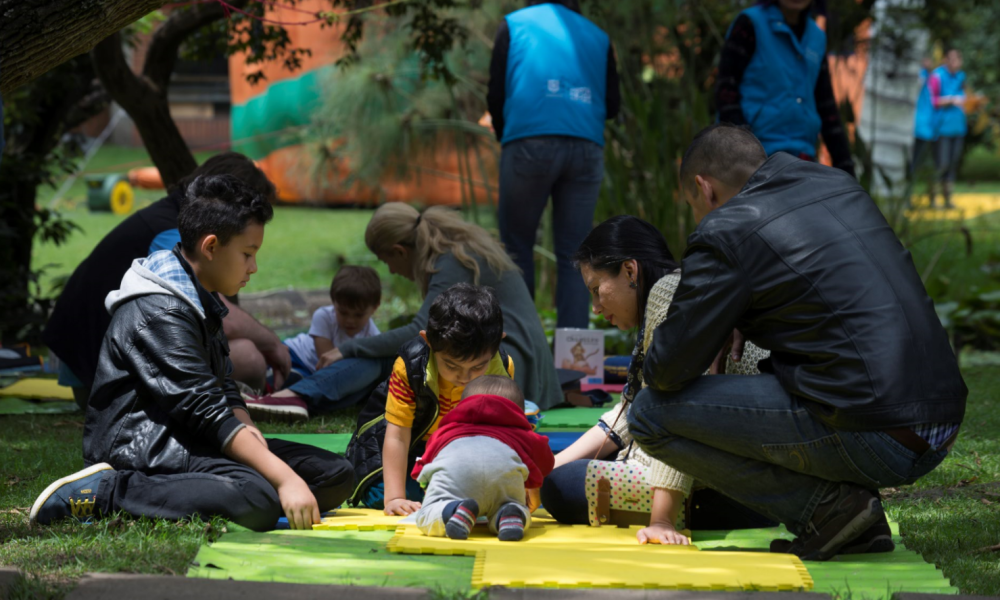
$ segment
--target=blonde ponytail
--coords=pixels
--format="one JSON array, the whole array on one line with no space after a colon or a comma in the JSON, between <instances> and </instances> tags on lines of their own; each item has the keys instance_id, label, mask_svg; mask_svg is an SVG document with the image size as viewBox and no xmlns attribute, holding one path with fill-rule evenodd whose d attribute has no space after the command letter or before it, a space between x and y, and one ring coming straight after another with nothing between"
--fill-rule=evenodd
<instances>
[{"instance_id":1,"label":"blonde ponytail","mask_svg":"<svg viewBox=\"0 0 1000 600\"><path fill-rule=\"evenodd\" d=\"M365 242L370 251L378 255L386 253L396 244L413 249L413 277L426 297L430 276L437 271L434 266L440 256L450 252L463 265L474 273L473 283L478 285L481 273L476 257L482 258L497 276L504 272L518 269L498 241L480 226L465 222L457 211L449 208L438 206L426 209L422 214L410 205L399 202L386 203L376 210L366 229Z\"/></svg>"}]
</instances>

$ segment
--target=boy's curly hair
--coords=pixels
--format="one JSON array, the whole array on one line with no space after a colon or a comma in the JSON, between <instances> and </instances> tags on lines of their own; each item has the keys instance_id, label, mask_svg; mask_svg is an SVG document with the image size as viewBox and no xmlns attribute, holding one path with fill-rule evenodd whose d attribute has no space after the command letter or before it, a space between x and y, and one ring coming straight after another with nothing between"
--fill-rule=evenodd
<instances>
[{"instance_id":1,"label":"boy's curly hair","mask_svg":"<svg viewBox=\"0 0 1000 600\"><path fill-rule=\"evenodd\" d=\"M503 317L499 303L493 288L461 283L453 286L438 296L431 305L426 330L427 340L432 350L450 355L459 360L469 360L497 352L503 335Z\"/></svg>"}]
</instances>

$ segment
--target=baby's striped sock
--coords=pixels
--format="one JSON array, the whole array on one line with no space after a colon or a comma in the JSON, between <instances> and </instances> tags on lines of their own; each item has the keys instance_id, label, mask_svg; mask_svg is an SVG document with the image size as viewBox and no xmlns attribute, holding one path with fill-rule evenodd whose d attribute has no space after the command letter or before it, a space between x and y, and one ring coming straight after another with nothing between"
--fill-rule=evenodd
<instances>
[{"instance_id":1,"label":"baby's striped sock","mask_svg":"<svg viewBox=\"0 0 1000 600\"><path fill-rule=\"evenodd\" d=\"M525 523L525 516L517 506L509 505L500 511L498 518L498 539L501 541L518 541L522 539L524 535Z\"/></svg>"},{"instance_id":2,"label":"baby's striped sock","mask_svg":"<svg viewBox=\"0 0 1000 600\"><path fill-rule=\"evenodd\" d=\"M446 535L451 539L463 540L468 539L470 532L474 526L478 517L479 509L478 503L473 499L466 499L461 501L455 501L448 505L442 513L446 526Z\"/></svg>"}]
</instances>

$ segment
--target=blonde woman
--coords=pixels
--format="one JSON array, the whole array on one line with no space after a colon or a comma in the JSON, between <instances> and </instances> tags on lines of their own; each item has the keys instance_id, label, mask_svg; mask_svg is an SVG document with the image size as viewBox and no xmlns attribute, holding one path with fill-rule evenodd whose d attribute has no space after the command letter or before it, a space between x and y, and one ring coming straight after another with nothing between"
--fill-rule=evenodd
<instances>
[{"instance_id":1,"label":"blonde woman","mask_svg":"<svg viewBox=\"0 0 1000 600\"><path fill-rule=\"evenodd\" d=\"M393 357L400 345L416 336L426 325L429 309L437 295L458 283L489 286L495 290L503 314L505 337L503 347L515 364L515 379L529 399L544 409L558 404L562 398L550 350L536 308L519 271L499 243L478 225L465 222L456 211L443 207L432 207L421 213L405 203L387 203L375 212L365 232L365 244L389 268L390 272L416 282L425 300L411 324L369 338L350 340L340 348L344 357L376 358Z\"/></svg>"}]
</instances>

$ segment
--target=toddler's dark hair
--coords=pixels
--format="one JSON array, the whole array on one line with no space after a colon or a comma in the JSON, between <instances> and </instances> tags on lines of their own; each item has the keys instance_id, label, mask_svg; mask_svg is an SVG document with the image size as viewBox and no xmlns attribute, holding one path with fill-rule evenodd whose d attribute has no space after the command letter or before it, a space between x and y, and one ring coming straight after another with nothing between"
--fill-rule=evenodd
<instances>
[{"instance_id":1,"label":"toddler's dark hair","mask_svg":"<svg viewBox=\"0 0 1000 600\"><path fill-rule=\"evenodd\" d=\"M362 310L379 305L381 301L381 284L380 279L376 271L370 267L346 265L340 268L332 281L330 289L330 297L332 302L340 306L354 310Z\"/></svg>"},{"instance_id":2,"label":"toddler's dark hair","mask_svg":"<svg viewBox=\"0 0 1000 600\"><path fill-rule=\"evenodd\" d=\"M501 375L483 375L470 382L465 388L462 395L463 400L474 395L485 394L499 396L506 398L514 402L523 412L525 404L525 399L522 391L515 381L509 377Z\"/></svg>"},{"instance_id":3,"label":"toddler's dark hair","mask_svg":"<svg viewBox=\"0 0 1000 600\"><path fill-rule=\"evenodd\" d=\"M427 340L432 350L450 355L459 360L468 360L497 352L503 335L503 317L497 297L492 288L464 283L458 283L440 294L431 305L426 328Z\"/></svg>"},{"instance_id":4,"label":"toddler's dark hair","mask_svg":"<svg viewBox=\"0 0 1000 600\"><path fill-rule=\"evenodd\" d=\"M269 202L253 187L234 176L222 174L196 177L186 189L186 198L178 218L178 227L183 249L188 252L194 252L200 239L209 234L215 234L222 245L228 244L231 239L245 230L251 221L264 226L273 216L273 210Z\"/></svg>"}]
</instances>

